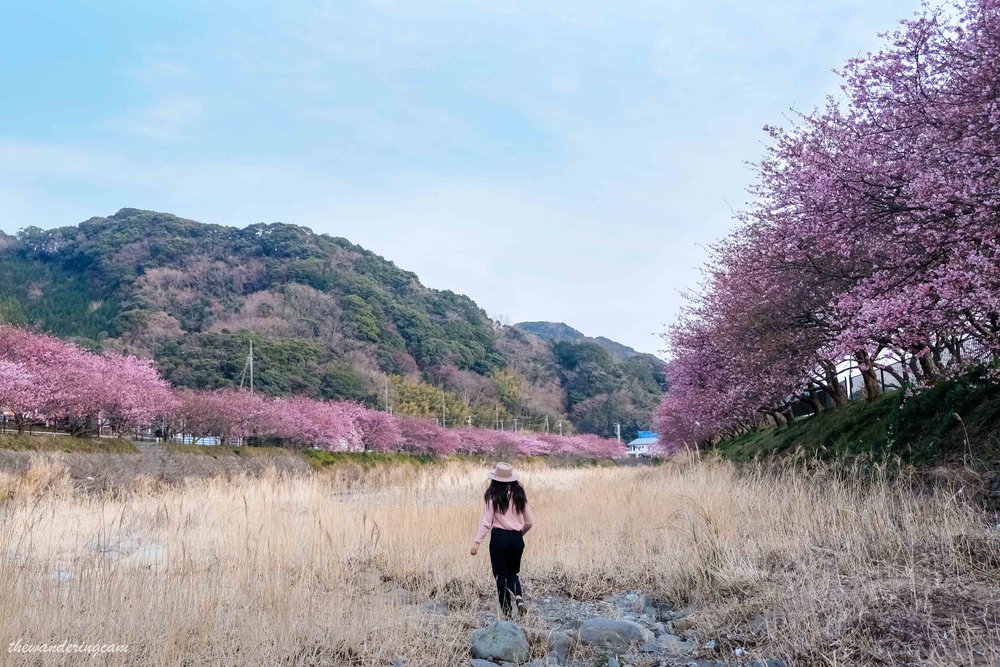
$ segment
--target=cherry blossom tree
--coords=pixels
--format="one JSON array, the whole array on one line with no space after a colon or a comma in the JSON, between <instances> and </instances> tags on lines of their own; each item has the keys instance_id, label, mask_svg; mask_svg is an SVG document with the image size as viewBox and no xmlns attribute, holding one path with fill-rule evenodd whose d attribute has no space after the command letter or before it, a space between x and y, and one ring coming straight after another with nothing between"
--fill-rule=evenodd
<instances>
[{"instance_id":1,"label":"cherry blossom tree","mask_svg":"<svg viewBox=\"0 0 1000 667\"><path fill-rule=\"evenodd\" d=\"M15 424L19 433L23 431L25 418L35 414L38 406L48 399L40 392L48 391L41 381L22 363L0 360L0 411L5 410L10 411L14 416Z\"/></svg>"},{"instance_id":2,"label":"cherry blossom tree","mask_svg":"<svg viewBox=\"0 0 1000 667\"><path fill-rule=\"evenodd\" d=\"M381 452L386 452L398 450L402 446L404 437L398 420L388 413L363 408L358 405L360 409L355 417L355 424L359 434L362 445L365 450L371 450Z\"/></svg>"},{"instance_id":3,"label":"cherry blossom tree","mask_svg":"<svg viewBox=\"0 0 1000 667\"><path fill-rule=\"evenodd\" d=\"M658 413L657 425L668 441L693 443L787 420L788 403L801 399L821 411L823 394L835 407L847 401L836 374L847 362L862 373L866 398L874 398L881 390L876 373L881 368L902 383L912 379L925 385L978 364L993 362L1000 351L1000 235L998 231L1000 144L1000 1L968 0L948 11L930 10L900 26L875 53L849 61L842 72L843 98L796 118L787 129L766 128L773 143L759 166L750 209L740 216L737 231L715 246L704 284L666 336L673 361L668 372L670 389Z\"/></svg>"},{"instance_id":4,"label":"cherry blossom tree","mask_svg":"<svg viewBox=\"0 0 1000 667\"><path fill-rule=\"evenodd\" d=\"M158 417L172 414L177 407L177 401L168 383L160 377L150 360L124 355L109 355L96 360L101 369L100 381L101 393L100 411L103 417L109 419L114 430L120 435L154 424Z\"/></svg>"},{"instance_id":5,"label":"cherry blossom tree","mask_svg":"<svg viewBox=\"0 0 1000 667\"><path fill-rule=\"evenodd\" d=\"M449 455L455 453L461 447L461 440L456 430L443 428L433 421L417 417L401 416L398 420L403 440L401 450L410 452L440 455Z\"/></svg>"}]
</instances>

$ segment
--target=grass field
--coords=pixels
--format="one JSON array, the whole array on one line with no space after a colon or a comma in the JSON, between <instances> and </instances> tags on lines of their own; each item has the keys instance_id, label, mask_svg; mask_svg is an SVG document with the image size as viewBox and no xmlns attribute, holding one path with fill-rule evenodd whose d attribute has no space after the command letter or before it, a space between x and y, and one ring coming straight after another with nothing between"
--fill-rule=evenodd
<instances>
[{"instance_id":1,"label":"grass field","mask_svg":"<svg viewBox=\"0 0 1000 667\"><path fill-rule=\"evenodd\" d=\"M15 642L128 644L129 653L95 656L92 664L191 664L388 665L397 658L410 667L465 664L469 635L495 603L487 556L466 553L479 516L486 467L466 461L435 465L334 466L305 476L190 480L180 485L140 479L130 490L99 494L75 490L58 458L39 456L24 476L0 472L0 644ZM739 646L752 655L781 656L794 665L925 664L994 664L1000 657L1000 535L980 510L953 490L921 491L866 470L864 484L845 472L826 469L738 470L727 463L685 462L653 467L527 467L524 479L538 522L528 541L522 572L529 598L543 593L587 600L618 591L640 590L692 609L698 635L718 642L724 660ZM447 606L448 614L432 614L419 605L430 600ZM63 664L64 656L32 656L33 664ZM546 630L544 617L531 620L532 632Z\"/></svg>"}]
</instances>

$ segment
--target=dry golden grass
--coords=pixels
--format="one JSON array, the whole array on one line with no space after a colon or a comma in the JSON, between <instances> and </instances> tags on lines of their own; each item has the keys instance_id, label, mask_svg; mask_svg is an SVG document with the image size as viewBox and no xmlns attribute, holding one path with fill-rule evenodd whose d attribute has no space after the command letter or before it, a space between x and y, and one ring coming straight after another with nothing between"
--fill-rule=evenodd
<instances>
[{"instance_id":1,"label":"dry golden grass","mask_svg":"<svg viewBox=\"0 0 1000 667\"><path fill-rule=\"evenodd\" d=\"M478 519L485 470L468 463L419 467L396 465L365 471L344 466L308 476L192 480L181 486L143 480L124 493L89 495L72 488L58 460L38 458L26 476L0 475L0 656L12 663L28 657L4 653L9 642L129 644L128 654L93 656L93 664L195 665L204 664L387 665L397 657L410 667L464 664L470 635L494 602L487 554L472 558L466 553ZM533 468L524 476L538 523L528 538L522 573L527 591L593 599L616 591L642 590L692 608L698 634L718 641L724 653L742 645L753 655L782 656L792 664L993 664L999 658L1000 542L980 512L950 492L914 492L904 484L882 480L863 484L829 472L738 470L721 463L689 462L654 468ZM84 656L31 656L32 664L80 664ZM448 605L448 615L429 615L418 604L432 600ZM532 619L535 629L544 630L545 619Z\"/></svg>"}]
</instances>

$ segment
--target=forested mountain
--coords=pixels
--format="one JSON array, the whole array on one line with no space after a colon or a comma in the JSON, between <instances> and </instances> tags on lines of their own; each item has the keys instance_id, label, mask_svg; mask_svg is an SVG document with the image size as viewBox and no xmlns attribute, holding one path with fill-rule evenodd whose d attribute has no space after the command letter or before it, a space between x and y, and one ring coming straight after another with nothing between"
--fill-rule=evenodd
<instances>
[{"instance_id":1,"label":"forested mountain","mask_svg":"<svg viewBox=\"0 0 1000 667\"><path fill-rule=\"evenodd\" d=\"M573 424L582 430L613 436L615 423L621 424L623 437L632 438L640 430L648 430L650 426L647 415L656 409L665 387L665 363L655 356L638 352L632 348L604 337L589 337L563 322L524 322L513 325L517 329L548 342L554 354L559 373L560 385L565 393L564 406Z\"/></svg>"},{"instance_id":2,"label":"forested mountain","mask_svg":"<svg viewBox=\"0 0 1000 667\"><path fill-rule=\"evenodd\" d=\"M596 337L589 337L572 327L564 323L538 321L518 323L514 325L518 329L532 334L544 340L555 343L560 342L580 343L589 342L596 344L607 352L615 362L620 362L643 354L630 347L602 336ZM651 355L645 355L655 359Z\"/></svg>"},{"instance_id":3,"label":"forested mountain","mask_svg":"<svg viewBox=\"0 0 1000 667\"><path fill-rule=\"evenodd\" d=\"M26 228L13 237L0 233L0 320L51 332L94 349L113 349L154 358L165 377L177 385L205 388L238 385L251 339L254 343L256 387L272 395L302 394L325 398L349 398L373 405L390 404L396 411L443 418L448 425L503 423L536 430L568 418L581 430L609 434L610 423L629 419L619 411L637 409L635 421L645 428L661 392L662 375L643 364L625 369L606 355L597 359L583 351L571 352L519 330L493 321L467 296L423 287L416 275L351 242L288 224L256 224L241 228L205 224L158 212L124 209L112 216L93 218L77 225L49 230ZM653 400L630 400L638 387Z\"/></svg>"}]
</instances>

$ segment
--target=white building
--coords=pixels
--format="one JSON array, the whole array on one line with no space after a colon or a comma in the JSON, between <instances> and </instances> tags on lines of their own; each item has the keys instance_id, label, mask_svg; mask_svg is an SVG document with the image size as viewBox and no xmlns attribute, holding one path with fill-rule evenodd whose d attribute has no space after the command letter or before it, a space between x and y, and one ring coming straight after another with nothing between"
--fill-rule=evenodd
<instances>
[{"instance_id":1,"label":"white building","mask_svg":"<svg viewBox=\"0 0 1000 667\"><path fill-rule=\"evenodd\" d=\"M628 443L626 446L629 456L634 457L647 457L652 455L652 449L659 441L659 436L657 433L648 431L640 431L637 438Z\"/></svg>"}]
</instances>

